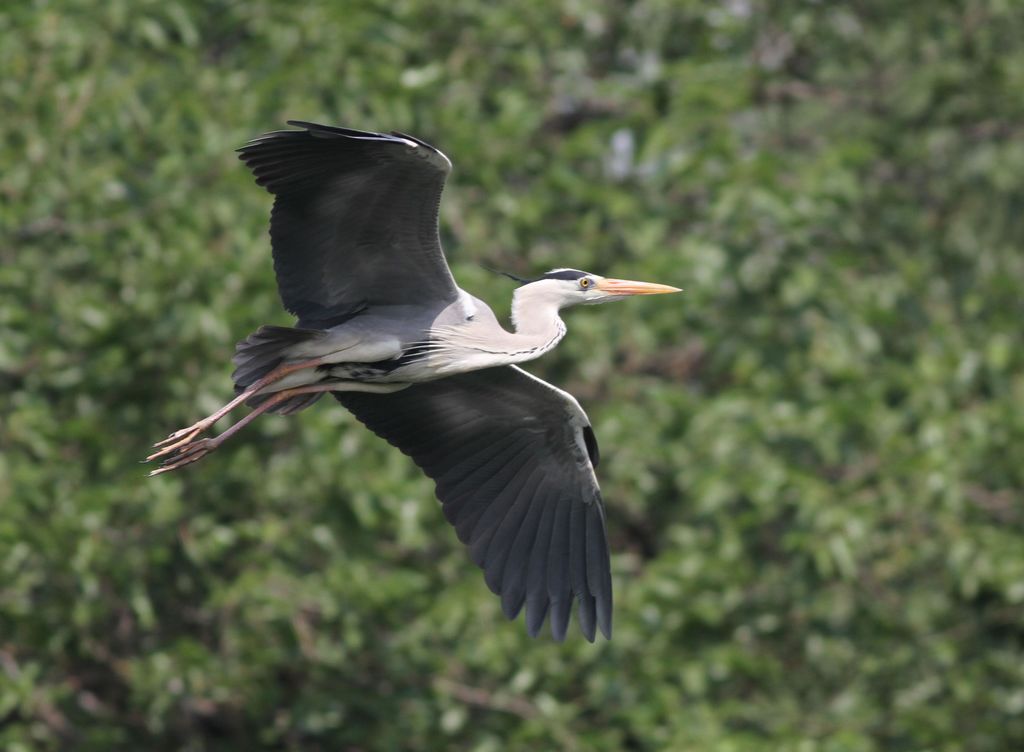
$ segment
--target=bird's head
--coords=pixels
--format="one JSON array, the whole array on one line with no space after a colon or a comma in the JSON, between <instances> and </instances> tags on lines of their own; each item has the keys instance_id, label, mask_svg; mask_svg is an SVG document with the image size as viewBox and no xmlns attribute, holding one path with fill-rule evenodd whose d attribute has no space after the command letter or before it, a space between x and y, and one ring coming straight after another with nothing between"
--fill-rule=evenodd
<instances>
[{"instance_id":1,"label":"bird's head","mask_svg":"<svg viewBox=\"0 0 1024 752\"><path fill-rule=\"evenodd\" d=\"M681 292L679 288L661 284L610 278L575 269L562 268L552 270L533 280L521 280L525 287L536 288L529 290L556 303L560 308L581 304L599 304L632 296Z\"/></svg>"}]
</instances>

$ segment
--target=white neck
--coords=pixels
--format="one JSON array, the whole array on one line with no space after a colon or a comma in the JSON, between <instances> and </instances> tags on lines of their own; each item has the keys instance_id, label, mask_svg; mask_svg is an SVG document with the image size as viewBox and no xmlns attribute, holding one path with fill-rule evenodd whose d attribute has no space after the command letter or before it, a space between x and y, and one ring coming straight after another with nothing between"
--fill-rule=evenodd
<instances>
[{"instance_id":1,"label":"white neck","mask_svg":"<svg viewBox=\"0 0 1024 752\"><path fill-rule=\"evenodd\" d=\"M554 333L560 330L564 334L565 327L559 316L559 306L550 299L538 285L526 285L515 290L511 307L511 318L513 326L517 335L540 335L546 333Z\"/></svg>"},{"instance_id":2,"label":"white neck","mask_svg":"<svg viewBox=\"0 0 1024 752\"><path fill-rule=\"evenodd\" d=\"M449 338L448 347L437 353L434 362L437 374L453 373L532 360L553 349L566 333L566 328L559 315L560 305L553 301L549 291L546 295L536 283L518 288L512 297L511 316L514 333L506 332L492 316L490 325L480 321L481 329L473 326L455 328Z\"/></svg>"}]
</instances>

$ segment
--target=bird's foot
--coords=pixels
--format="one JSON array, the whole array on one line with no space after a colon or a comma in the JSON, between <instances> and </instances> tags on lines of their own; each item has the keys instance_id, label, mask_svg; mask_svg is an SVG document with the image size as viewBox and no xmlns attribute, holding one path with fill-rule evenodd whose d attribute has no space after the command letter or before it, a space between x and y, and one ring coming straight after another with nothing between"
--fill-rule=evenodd
<instances>
[{"instance_id":1,"label":"bird's foot","mask_svg":"<svg viewBox=\"0 0 1024 752\"><path fill-rule=\"evenodd\" d=\"M172 454L164 459L160 466L149 473L149 477L178 469L201 459L216 449L220 443L217 439L205 438L190 439L190 443L177 450ZM162 456L162 452L152 457Z\"/></svg>"},{"instance_id":2,"label":"bird's foot","mask_svg":"<svg viewBox=\"0 0 1024 752\"><path fill-rule=\"evenodd\" d=\"M188 427L171 433L167 438L156 443L152 446L158 450L146 458L147 462L169 455L173 455L179 452L194 441L202 433L209 429L214 423L208 419L204 419Z\"/></svg>"}]
</instances>

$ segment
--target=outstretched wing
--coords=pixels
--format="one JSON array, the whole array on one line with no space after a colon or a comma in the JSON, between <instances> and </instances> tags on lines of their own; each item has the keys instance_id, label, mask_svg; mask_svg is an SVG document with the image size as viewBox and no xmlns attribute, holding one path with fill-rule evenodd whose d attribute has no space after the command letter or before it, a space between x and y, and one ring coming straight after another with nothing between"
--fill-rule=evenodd
<instances>
[{"instance_id":1,"label":"outstretched wing","mask_svg":"<svg viewBox=\"0 0 1024 752\"><path fill-rule=\"evenodd\" d=\"M528 633L536 637L549 613L554 639L565 638L573 599L579 601L578 616L583 634L593 642L597 626L608 639L611 634L612 588L603 504L591 461L598 455L593 433L585 413L572 396L512 365L467 373L415 385L391 394L336 392L334 396L366 426L413 459L434 481L445 515L484 573L489 588L501 597L503 611L514 619L525 603Z\"/></svg>"},{"instance_id":2,"label":"outstretched wing","mask_svg":"<svg viewBox=\"0 0 1024 752\"><path fill-rule=\"evenodd\" d=\"M422 141L400 134L380 134L294 121L288 122L304 130L274 132L259 136L238 151L261 185L276 196L271 218L271 239L279 290L286 309L300 318L302 326L325 327L367 305L423 305L438 309L456 300L458 291L442 252L438 235L438 213L440 198L451 164L442 153Z\"/></svg>"}]
</instances>

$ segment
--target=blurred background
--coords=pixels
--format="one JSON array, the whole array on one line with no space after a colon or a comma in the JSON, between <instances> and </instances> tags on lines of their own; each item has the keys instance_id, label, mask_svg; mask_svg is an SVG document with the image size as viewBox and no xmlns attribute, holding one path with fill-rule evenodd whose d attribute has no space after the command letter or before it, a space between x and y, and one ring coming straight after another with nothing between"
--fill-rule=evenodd
<instances>
[{"instance_id":1,"label":"blurred background","mask_svg":"<svg viewBox=\"0 0 1024 752\"><path fill-rule=\"evenodd\" d=\"M7 750L651 750L843 752L894 750L998 752L1024 748L1024 305L1024 8L1006 0L863 2L661 0L269 2L39 2L7 2L0 14L0 748ZM514 285L478 264L530 275L560 265L681 286L684 295L568 312L569 337L529 369L578 395L601 440L616 600L614 640L590 646L574 631L562 646L506 621L415 467L328 400L294 418L264 417L200 466L150 481L139 463L153 441L209 412L230 396L233 344L262 323L291 324L276 295L267 234L270 196L257 187L232 150L290 118L412 133L446 151L455 165L442 207L443 240L458 281L504 314Z\"/></svg>"}]
</instances>

